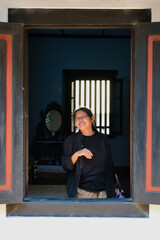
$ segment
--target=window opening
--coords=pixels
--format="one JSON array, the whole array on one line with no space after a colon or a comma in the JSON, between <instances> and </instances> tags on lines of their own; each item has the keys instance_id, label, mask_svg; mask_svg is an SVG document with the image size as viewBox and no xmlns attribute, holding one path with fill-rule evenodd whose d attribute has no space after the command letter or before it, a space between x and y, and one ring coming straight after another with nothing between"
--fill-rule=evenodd
<instances>
[{"instance_id":1,"label":"window opening","mask_svg":"<svg viewBox=\"0 0 160 240\"><path fill-rule=\"evenodd\" d=\"M49 139L40 140L43 146L54 145L56 149L56 144L62 144L63 140L75 130L73 118L73 113L74 109L80 106L85 106L91 108L96 118L97 129L102 132L107 133L111 138L112 151L114 154L113 159L116 160L115 167L119 169L118 176L123 185L121 176L125 176L124 182L127 183L127 189L129 189L130 180L129 179L129 125L127 122L128 130L126 127L125 134L117 138L118 134L122 132L121 123L122 111L121 104L129 103L130 65L130 30L122 29L117 32L117 29L105 29L106 37L96 39L96 34L101 34L102 30L86 29L83 36L80 29L64 29L62 32L61 29L37 30L29 30L29 112L29 155L30 159L29 170L29 180L32 180L37 175L36 182L29 182L29 196L39 196L37 197L48 196L54 198L61 198L65 189L66 177L66 173L64 173L59 161L49 161L49 165L46 159L44 159L45 166L40 166L39 157L33 160L31 145L35 138L35 130L40 118L41 109L45 110L47 104L53 101L57 101L60 105L62 109L64 127L61 131L66 134L61 140L57 136L52 134ZM79 50L79 46L84 47L91 42L96 55L93 66L84 64L82 60L84 56L90 60L92 51L88 53L86 48L84 52L82 56L76 55L81 53ZM97 50L101 45L99 41L104 43L105 51L113 51L116 55L116 61L113 56L108 60L105 53L102 59L102 52ZM122 87L122 80L116 77L124 77L124 83L127 90L124 97L121 91ZM82 70L96 73L92 74L84 78L84 73L80 74ZM129 120L129 107L126 111L128 122ZM72 71L78 71L79 75L72 75ZM113 130L116 125L115 137L113 134ZM97 54L99 54L98 62L96 62ZM130 195L129 190L127 190L127 196ZM122 101L125 97L128 101ZM45 158L48 158L44 151ZM118 65L123 62L123 66ZM71 74L67 76L67 71ZM107 44L111 45L110 49ZM127 42L127 48L125 43L123 42ZM115 50L113 46L117 46ZM119 61L122 57L123 61ZM78 70L70 70L72 69L80 69ZM107 70L109 69L117 69L115 70ZM103 62L99 63L100 59ZM127 172L127 180L126 177L126 170ZM73 33L73 35L67 32ZM39 195L43 192L43 195Z\"/></svg>"}]
</instances>

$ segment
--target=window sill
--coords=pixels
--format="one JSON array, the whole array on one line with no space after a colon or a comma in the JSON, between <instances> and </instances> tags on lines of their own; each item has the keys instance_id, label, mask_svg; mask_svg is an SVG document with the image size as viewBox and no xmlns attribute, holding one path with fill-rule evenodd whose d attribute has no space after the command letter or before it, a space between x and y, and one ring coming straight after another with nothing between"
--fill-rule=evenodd
<instances>
[{"instance_id":1,"label":"window sill","mask_svg":"<svg viewBox=\"0 0 160 240\"><path fill-rule=\"evenodd\" d=\"M100 199L96 200L90 199L40 199L27 198L23 203L15 204L7 204L7 216L42 216L65 217L141 217L145 218L149 217L149 205L145 204L138 204L133 202L132 199Z\"/></svg>"}]
</instances>

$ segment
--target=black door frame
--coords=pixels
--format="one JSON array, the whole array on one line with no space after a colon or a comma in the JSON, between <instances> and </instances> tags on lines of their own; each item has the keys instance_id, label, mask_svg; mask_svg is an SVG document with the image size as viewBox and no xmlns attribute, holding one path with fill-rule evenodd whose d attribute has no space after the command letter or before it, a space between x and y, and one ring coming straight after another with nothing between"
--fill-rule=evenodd
<instances>
[{"instance_id":1,"label":"black door frame","mask_svg":"<svg viewBox=\"0 0 160 240\"><path fill-rule=\"evenodd\" d=\"M138 10L140 9L105 9L9 9L9 17L8 15L9 22L16 22L25 24L25 33L28 29L37 28L106 28L128 28L133 29L136 23L145 22L151 22L151 9ZM148 205L140 204L136 204L130 199L120 203L114 200L100 201L87 201L85 204L78 200L61 200L57 201L53 199L52 203L45 199L42 203L46 205L46 209L38 200L32 199L25 199L24 203L20 204L12 204L7 206L7 210L8 215L37 215L70 216L141 216L145 217L148 216ZM26 129L24 129L24 133L27 135ZM25 81L25 85L27 88L27 81ZM28 111L27 104L25 109ZM132 102L132 93L131 95L131 104ZM27 101L27 93L26 95L26 103ZM26 128L28 124L26 120Z\"/></svg>"},{"instance_id":2,"label":"black door frame","mask_svg":"<svg viewBox=\"0 0 160 240\"><path fill-rule=\"evenodd\" d=\"M54 24L58 26L64 26L70 25L74 27L78 25L82 28L85 28L87 25L93 28L101 28L105 26L116 26L121 28L129 25L135 25L136 23L149 22L151 21L151 9L19 9L13 8L8 10L8 22L17 23L22 23L30 25L46 25L52 25Z\"/></svg>"}]
</instances>

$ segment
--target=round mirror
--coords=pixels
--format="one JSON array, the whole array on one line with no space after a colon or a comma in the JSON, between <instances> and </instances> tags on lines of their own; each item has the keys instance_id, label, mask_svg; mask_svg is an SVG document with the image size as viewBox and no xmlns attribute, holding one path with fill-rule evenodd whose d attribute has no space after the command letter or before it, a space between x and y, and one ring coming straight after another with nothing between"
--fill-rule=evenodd
<instances>
[{"instance_id":1,"label":"round mirror","mask_svg":"<svg viewBox=\"0 0 160 240\"><path fill-rule=\"evenodd\" d=\"M47 114L45 119L46 125L49 131L53 132L57 132L60 128L62 123L62 118L61 113L57 110L50 110Z\"/></svg>"}]
</instances>

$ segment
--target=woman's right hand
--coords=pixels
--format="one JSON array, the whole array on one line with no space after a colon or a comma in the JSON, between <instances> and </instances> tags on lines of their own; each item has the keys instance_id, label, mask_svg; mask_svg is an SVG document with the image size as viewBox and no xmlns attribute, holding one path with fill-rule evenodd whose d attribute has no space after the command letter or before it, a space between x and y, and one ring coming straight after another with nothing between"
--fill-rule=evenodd
<instances>
[{"instance_id":1,"label":"woman's right hand","mask_svg":"<svg viewBox=\"0 0 160 240\"><path fill-rule=\"evenodd\" d=\"M92 153L89 149L85 148L82 149L76 152L72 155L71 159L74 165L78 159L78 157L83 156L84 156L88 159L92 159L93 154Z\"/></svg>"}]
</instances>

